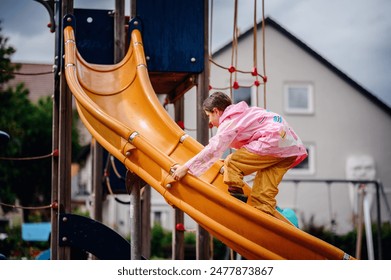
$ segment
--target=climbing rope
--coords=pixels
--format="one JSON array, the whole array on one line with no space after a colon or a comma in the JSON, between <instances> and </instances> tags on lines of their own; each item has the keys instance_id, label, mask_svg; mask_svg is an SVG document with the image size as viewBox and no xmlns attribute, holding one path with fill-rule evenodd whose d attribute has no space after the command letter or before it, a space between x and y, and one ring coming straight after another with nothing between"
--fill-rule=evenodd
<instances>
[{"instance_id":1,"label":"climbing rope","mask_svg":"<svg viewBox=\"0 0 391 280\"><path fill-rule=\"evenodd\" d=\"M54 202L49 205L32 207L20 206L9 204L5 204L7 203L0 202L0 205L7 207L13 208L15 209L19 208L20 209L33 210L37 210L50 208L57 209L58 205L57 202ZM17 158L13 157L0 157L0 160L8 160L12 161L25 160L34 160L48 158L54 156L58 156L58 150L55 150L49 154L40 156L30 157Z\"/></svg>"},{"instance_id":2,"label":"climbing rope","mask_svg":"<svg viewBox=\"0 0 391 280\"><path fill-rule=\"evenodd\" d=\"M53 70L51 71L41 72L32 73L16 72L8 71L3 69L0 70L3 73L14 75L21 75L30 76L41 75L52 74L56 71Z\"/></svg>"},{"instance_id":3,"label":"climbing rope","mask_svg":"<svg viewBox=\"0 0 391 280\"><path fill-rule=\"evenodd\" d=\"M254 83L256 85L258 84L259 85L258 77L257 64L258 64L257 59L257 0L254 0L254 7L253 26L253 70L251 74L256 77L254 78L256 79ZM258 104L258 86L256 86L256 98L255 104Z\"/></svg>"},{"instance_id":4,"label":"climbing rope","mask_svg":"<svg viewBox=\"0 0 391 280\"><path fill-rule=\"evenodd\" d=\"M49 154L39 156L29 157L21 157L23 158L15 157L0 157L0 160L20 161L25 160L34 160L48 158L54 156L58 156L58 150L55 150Z\"/></svg>"},{"instance_id":5,"label":"climbing rope","mask_svg":"<svg viewBox=\"0 0 391 280\"><path fill-rule=\"evenodd\" d=\"M257 51L257 32L258 34L257 25L257 0L254 0L253 34L253 67L252 71L244 71L238 69L238 43L239 31L237 22L238 20L238 0L235 0L234 7L234 17L232 38L231 64L228 68L214 61L211 54L209 54L209 63L212 63L216 66L229 72L230 78L229 86L225 87L215 87L209 86L209 89L222 90L229 90L231 99L233 94L232 91L233 89L246 88L251 88L255 86L257 91L256 94L256 99L255 101L258 105L258 88L260 85L264 85L264 93L263 91L264 99L264 108L266 108L266 81L267 83L266 69L265 56L266 58L265 43L265 23L264 4L264 0L262 0L262 41L263 69L263 74L258 73L258 69L257 66L258 62ZM251 74L255 79L254 83L249 85L240 85L237 78L237 73L247 74ZM211 14L211 20L213 23L213 11ZM212 12L213 10L213 0L212 2ZM259 80L260 77L262 81Z\"/></svg>"},{"instance_id":6,"label":"climbing rope","mask_svg":"<svg viewBox=\"0 0 391 280\"><path fill-rule=\"evenodd\" d=\"M208 57L211 58L212 56L211 49L212 51L212 47L213 31L213 16L214 4L214 0L211 0L210 18L211 26L209 34L209 41L208 52Z\"/></svg>"},{"instance_id":7,"label":"climbing rope","mask_svg":"<svg viewBox=\"0 0 391 280\"><path fill-rule=\"evenodd\" d=\"M232 35L233 33L232 44L231 61L231 65L228 70L230 74L230 85L232 85L230 88L230 96L232 100L233 95L232 91L232 87L235 88L235 90L238 86L237 77L237 73L235 70L237 67L238 46L238 29L237 24L238 4L238 0L235 0L234 13L234 19L233 30ZM232 82L233 78L233 73L235 74L234 78L234 82Z\"/></svg>"},{"instance_id":8,"label":"climbing rope","mask_svg":"<svg viewBox=\"0 0 391 280\"><path fill-rule=\"evenodd\" d=\"M119 179L125 182L125 186L127 184L126 179L121 175L116 166L115 161L115 157L109 154L107 158L106 165L104 171L104 181L108 190L109 194L114 196L115 201L120 202L118 203L129 205L131 201L124 201L115 196L113 195L115 195L112 188L110 180L110 170L112 169L117 177ZM144 195L145 185L141 186L141 183L139 180L137 183L140 184L139 187L141 188L140 193L141 198ZM130 191L127 189L127 190L130 195Z\"/></svg>"},{"instance_id":9,"label":"climbing rope","mask_svg":"<svg viewBox=\"0 0 391 280\"><path fill-rule=\"evenodd\" d=\"M125 179L118 171L115 165L114 158L112 155L108 154L105 167L103 176L106 187L110 195L113 195L116 202L117 201L119 203L128 205L129 203L130 205L130 201L124 201L115 196L111 186L110 177L110 171L112 168L114 172L117 177L118 178L122 181L125 181Z\"/></svg>"},{"instance_id":10,"label":"climbing rope","mask_svg":"<svg viewBox=\"0 0 391 280\"><path fill-rule=\"evenodd\" d=\"M48 205L43 206L39 206L31 207L23 206L8 204L0 202L0 205L11 208L18 209L35 210L45 209L52 208L57 208L57 203L52 203Z\"/></svg>"},{"instance_id":11,"label":"climbing rope","mask_svg":"<svg viewBox=\"0 0 391 280\"><path fill-rule=\"evenodd\" d=\"M262 45L263 63L263 72L264 90L264 106L265 110L267 106L266 101L266 84L267 80L266 71L266 56L265 37L265 15L264 10L265 12L264 4L264 0L262 0Z\"/></svg>"},{"instance_id":12,"label":"climbing rope","mask_svg":"<svg viewBox=\"0 0 391 280\"><path fill-rule=\"evenodd\" d=\"M260 77L260 78L264 79L264 76L254 71L256 71L256 69L252 71L246 71L238 69L232 66L230 67L226 67L222 65L211 59L210 58L210 62L222 69L228 70L230 72L235 72L245 74L250 74L254 76ZM254 84L244 85L240 85L240 87L245 88L250 88L254 86L254 85L258 86L264 83L259 82L258 80L258 78ZM231 89L233 86L235 89L235 85L231 86L229 86L220 88L216 87L213 87L213 89L220 90L224 90ZM236 85L239 86L239 84ZM257 83L258 81L258 85Z\"/></svg>"}]
</instances>

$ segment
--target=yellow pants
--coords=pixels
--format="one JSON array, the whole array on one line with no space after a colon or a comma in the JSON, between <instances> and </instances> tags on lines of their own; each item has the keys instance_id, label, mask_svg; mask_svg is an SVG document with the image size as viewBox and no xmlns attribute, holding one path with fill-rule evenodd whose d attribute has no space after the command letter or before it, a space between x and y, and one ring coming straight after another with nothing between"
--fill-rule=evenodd
<instances>
[{"instance_id":1,"label":"yellow pants","mask_svg":"<svg viewBox=\"0 0 391 280\"><path fill-rule=\"evenodd\" d=\"M294 161L296 157L281 158L270 156L257 155L248 151L244 148L241 148L228 156L224 161L224 183L231 186L243 187L244 184L243 179L244 176L256 172L256 174L252 188L250 201L250 205L262 211L273 215L276 205L276 200L275 198L278 193L278 186L286 172L287 172Z\"/></svg>"}]
</instances>

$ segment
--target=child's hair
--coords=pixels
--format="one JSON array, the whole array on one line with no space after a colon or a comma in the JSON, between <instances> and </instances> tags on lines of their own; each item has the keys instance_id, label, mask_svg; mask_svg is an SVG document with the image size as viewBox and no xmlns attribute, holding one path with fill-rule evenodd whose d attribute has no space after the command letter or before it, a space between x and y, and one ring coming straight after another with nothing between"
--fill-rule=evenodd
<instances>
[{"instance_id":1,"label":"child's hair","mask_svg":"<svg viewBox=\"0 0 391 280\"><path fill-rule=\"evenodd\" d=\"M222 92L213 92L209 97L204 100L203 105L203 110L208 112L212 112L213 108L216 108L221 111L224 111L228 106L232 104L232 101L228 95Z\"/></svg>"}]
</instances>

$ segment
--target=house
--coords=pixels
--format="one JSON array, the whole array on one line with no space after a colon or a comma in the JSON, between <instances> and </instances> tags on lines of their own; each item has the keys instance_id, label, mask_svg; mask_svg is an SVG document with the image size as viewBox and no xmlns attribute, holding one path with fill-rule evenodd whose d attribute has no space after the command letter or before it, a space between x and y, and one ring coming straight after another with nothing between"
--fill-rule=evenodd
<instances>
[{"instance_id":1,"label":"house","mask_svg":"<svg viewBox=\"0 0 391 280\"><path fill-rule=\"evenodd\" d=\"M17 72L18 74L14 75L14 79L13 79L8 82L8 86L14 87L18 84L23 83L25 87L29 90L29 98L32 102L36 103L39 98L46 96L52 96L54 91L54 77L53 66L47 64L25 63L19 63L21 67Z\"/></svg>"}]
</instances>

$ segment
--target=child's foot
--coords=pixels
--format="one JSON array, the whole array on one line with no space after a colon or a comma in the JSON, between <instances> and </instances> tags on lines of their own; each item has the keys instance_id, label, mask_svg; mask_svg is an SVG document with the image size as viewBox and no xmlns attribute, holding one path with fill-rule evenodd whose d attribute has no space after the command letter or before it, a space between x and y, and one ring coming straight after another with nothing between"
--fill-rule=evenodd
<instances>
[{"instance_id":1,"label":"child's foot","mask_svg":"<svg viewBox=\"0 0 391 280\"><path fill-rule=\"evenodd\" d=\"M234 197L240 200L245 203L247 203L248 198L244 193L242 188L233 186L229 186L228 189L229 193Z\"/></svg>"}]
</instances>

